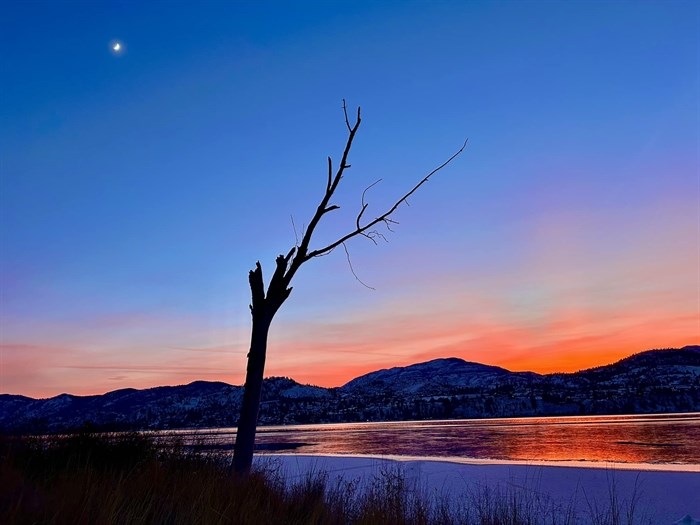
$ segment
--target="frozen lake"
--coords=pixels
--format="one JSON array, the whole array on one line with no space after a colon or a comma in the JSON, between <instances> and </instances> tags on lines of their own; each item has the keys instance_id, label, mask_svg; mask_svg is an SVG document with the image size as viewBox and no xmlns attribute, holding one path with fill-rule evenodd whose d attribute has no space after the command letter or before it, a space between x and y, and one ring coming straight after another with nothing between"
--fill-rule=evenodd
<instances>
[{"instance_id":1,"label":"frozen lake","mask_svg":"<svg viewBox=\"0 0 700 525\"><path fill-rule=\"evenodd\" d=\"M663 463L700 464L700 413L673 414L552 417L463 420L355 423L259 427L256 442L261 449L278 453L392 455L443 457L516 461L582 461L659 464ZM235 429L218 429L171 431L166 433L181 435L187 442L191 439L203 444L227 446L235 441Z\"/></svg>"}]
</instances>

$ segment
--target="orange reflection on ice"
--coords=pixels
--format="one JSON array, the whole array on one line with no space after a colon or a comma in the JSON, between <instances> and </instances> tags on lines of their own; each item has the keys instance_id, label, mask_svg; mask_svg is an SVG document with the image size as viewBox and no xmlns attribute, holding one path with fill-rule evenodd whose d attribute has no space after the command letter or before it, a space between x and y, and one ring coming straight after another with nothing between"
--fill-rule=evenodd
<instances>
[{"instance_id":1,"label":"orange reflection on ice","mask_svg":"<svg viewBox=\"0 0 700 525\"><path fill-rule=\"evenodd\" d=\"M597 416L429 421L303 425L283 427L260 427L257 442L270 446L274 444L276 450L308 453L393 455L534 461L579 461L633 463L700 463L700 414L660 414L635 416Z\"/></svg>"}]
</instances>

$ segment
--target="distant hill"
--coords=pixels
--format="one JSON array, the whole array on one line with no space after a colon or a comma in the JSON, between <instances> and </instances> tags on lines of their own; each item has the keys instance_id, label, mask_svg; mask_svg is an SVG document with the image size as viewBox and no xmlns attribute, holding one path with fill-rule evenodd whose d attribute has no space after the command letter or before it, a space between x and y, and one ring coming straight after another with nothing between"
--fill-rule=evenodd
<instances>
[{"instance_id":1,"label":"distant hill","mask_svg":"<svg viewBox=\"0 0 700 525\"><path fill-rule=\"evenodd\" d=\"M436 359L428 362L376 371L359 377L338 388L326 388L300 384L288 378L274 377L265 380L259 424L277 424L430 419L671 412L700 411L700 346L688 346L681 349L653 350L636 354L613 364L572 373L542 375L530 372L511 372L502 368L464 361L458 358ZM243 388L220 382L196 381L187 385L159 387L141 390L123 389L96 396L76 396L64 394L47 399L34 399L17 395L0 394L0 432L55 432L78 428L89 422L94 428L107 430L227 427L236 426Z\"/></svg>"},{"instance_id":2,"label":"distant hill","mask_svg":"<svg viewBox=\"0 0 700 525\"><path fill-rule=\"evenodd\" d=\"M514 373L502 368L470 362L457 358L444 358L407 366L381 370L366 374L350 381L341 388L343 392L361 395L363 392L377 390L389 395L431 395L450 394L456 389L475 387L481 387L485 384L502 381L506 378L513 380L530 374Z\"/></svg>"}]
</instances>

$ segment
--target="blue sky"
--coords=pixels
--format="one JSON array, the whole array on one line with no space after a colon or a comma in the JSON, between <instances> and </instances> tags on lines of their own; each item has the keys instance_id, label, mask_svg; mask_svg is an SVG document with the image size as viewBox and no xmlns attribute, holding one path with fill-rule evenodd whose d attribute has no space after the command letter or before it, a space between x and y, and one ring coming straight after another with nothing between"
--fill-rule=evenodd
<instances>
[{"instance_id":1,"label":"blue sky","mask_svg":"<svg viewBox=\"0 0 700 525\"><path fill-rule=\"evenodd\" d=\"M299 228L310 217L324 189L326 155L338 159L346 138L340 100L362 107L364 120L351 156L353 167L337 200L343 209L319 231L319 244L351 229L363 188L381 176L383 182L369 193L370 211L379 212L470 138L467 151L396 214L401 223L386 245L376 247L358 238L351 246L354 269L376 292L357 284L341 252L305 265L273 329L268 371L322 384L339 384L364 371L448 354L518 369L577 369L652 347L698 342L700 331L698 124L700 7L694 2L532 2L360 2L344 3L10 2L0 23L0 149L0 299L2 391L40 395L99 392L121 387L179 383L200 378L242 382L249 324L247 273L258 259L269 273L275 256L295 243L290 215ZM120 56L110 52L109 43L117 38L126 48Z\"/></svg>"}]
</instances>

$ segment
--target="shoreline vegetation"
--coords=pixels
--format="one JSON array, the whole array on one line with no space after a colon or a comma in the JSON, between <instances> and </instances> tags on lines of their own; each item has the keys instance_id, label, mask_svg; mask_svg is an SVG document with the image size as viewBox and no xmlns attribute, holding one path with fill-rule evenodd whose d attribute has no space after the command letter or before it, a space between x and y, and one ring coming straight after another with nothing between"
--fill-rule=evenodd
<instances>
[{"instance_id":1,"label":"shoreline vegetation","mask_svg":"<svg viewBox=\"0 0 700 525\"><path fill-rule=\"evenodd\" d=\"M484 524L571 525L581 523L616 525L671 523L693 508L659 522L653 514L655 501L645 499L649 488L637 474L631 487L623 484L624 479L606 470L603 497L581 490L577 497L562 500L544 490L544 477L532 469L530 483L488 483L488 478L473 473L458 486L442 485L442 491L424 483L425 479L442 471L434 470L438 462L401 462L363 458L325 458L289 455L265 455L257 457L251 476L234 476L230 469L230 452L196 450L177 441L165 443L139 433L101 434L85 431L64 437L0 438L0 523L227 523L250 524L269 523L292 524ZM648 474L671 476L689 475L679 479L699 481L696 473L658 472Z\"/></svg>"}]
</instances>

